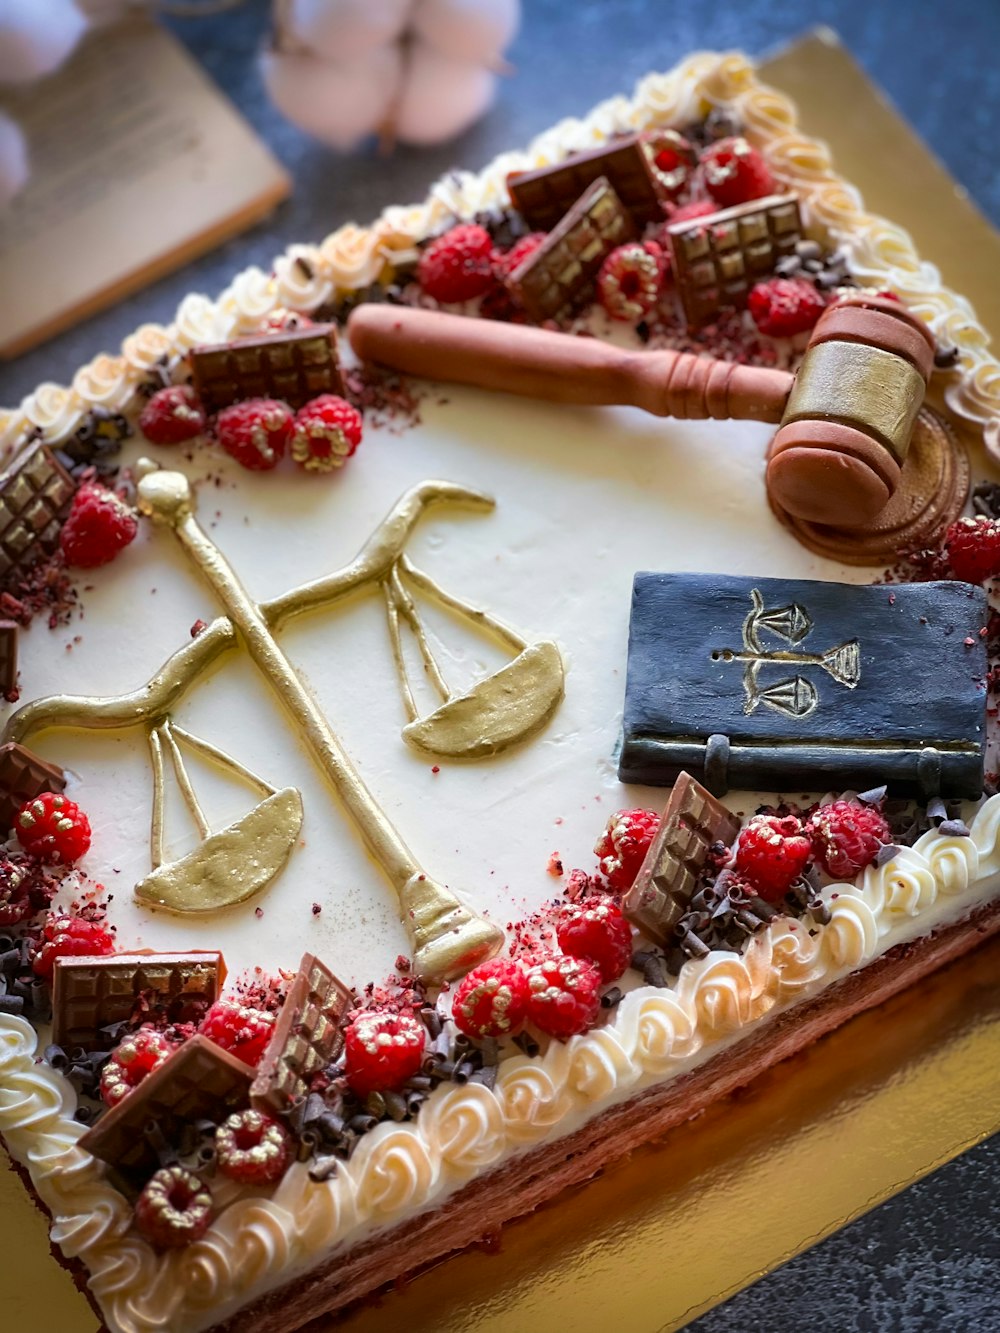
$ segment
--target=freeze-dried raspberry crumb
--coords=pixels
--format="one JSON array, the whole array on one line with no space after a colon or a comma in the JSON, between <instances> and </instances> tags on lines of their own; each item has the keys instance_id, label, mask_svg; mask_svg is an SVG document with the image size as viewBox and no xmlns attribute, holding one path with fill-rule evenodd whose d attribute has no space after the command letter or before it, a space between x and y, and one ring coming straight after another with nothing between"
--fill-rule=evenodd
<instances>
[{"instance_id":1,"label":"freeze-dried raspberry crumb","mask_svg":"<svg viewBox=\"0 0 1000 1333\"><path fill-rule=\"evenodd\" d=\"M496 276L502 281L510 277L519 266L537 250L547 236L544 232L533 232L521 237L507 252L495 254L493 263Z\"/></svg>"},{"instance_id":2,"label":"freeze-dried raspberry crumb","mask_svg":"<svg viewBox=\"0 0 1000 1333\"><path fill-rule=\"evenodd\" d=\"M39 945L33 959L33 971L50 983L56 958L74 956L105 956L114 953L114 936L99 914L92 916L60 912L50 912L40 932Z\"/></svg>"},{"instance_id":3,"label":"freeze-dried raspberry crumb","mask_svg":"<svg viewBox=\"0 0 1000 1333\"><path fill-rule=\"evenodd\" d=\"M826 307L824 299L813 284L801 278L773 278L755 285L749 293L748 307L755 324L761 333L771 337L792 337L813 328Z\"/></svg>"},{"instance_id":4,"label":"freeze-dried raspberry crumb","mask_svg":"<svg viewBox=\"0 0 1000 1333\"><path fill-rule=\"evenodd\" d=\"M208 1229L214 1217L211 1195L198 1177L179 1165L159 1169L147 1183L135 1204L134 1219L137 1231L159 1249L181 1248L200 1238Z\"/></svg>"},{"instance_id":5,"label":"freeze-dried raspberry crumb","mask_svg":"<svg viewBox=\"0 0 1000 1333\"><path fill-rule=\"evenodd\" d=\"M44 792L21 807L15 819L15 832L22 847L37 860L48 865L73 864L85 854L91 843L91 831L89 821L78 805L61 793Z\"/></svg>"},{"instance_id":6,"label":"freeze-dried raspberry crumb","mask_svg":"<svg viewBox=\"0 0 1000 1333\"><path fill-rule=\"evenodd\" d=\"M272 311L261 327L262 333L276 333L299 329L307 329L313 327L314 321L305 314L279 307Z\"/></svg>"},{"instance_id":7,"label":"freeze-dried raspberry crumb","mask_svg":"<svg viewBox=\"0 0 1000 1333\"><path fill-rule=\"evenodd\" d=\"M228 997L221 997L212 1005L201 1024L199 1031L248 1065L257 1067L273 1032L275 1015Z\"/></svg>"},{"instance_id":8,"label":"freeze-dried raspberry crumb","mask_svg":"<svg viewBox=\"0 0 1000 1333\"><path fill-rule=\"evenodd\" d=\"M284 455L293 429L294 417L290 407L285 403L275 399L258 398L235 403L223 409L215 419L215 431L222 448L247 470L272 470Z\"/></svg>"},{"instance_id":9,"label":"freeze-dried raspberry crumb","mask_svg":"<svg viewBox=\"0 0 1000 1333\"><path fill-rule=\"evenodd\" d=\"M426 1029L412 1014L374 1011L366 1011L356 1015L346 1030L344 1052L347 1079L353 1091L361 1098L372 1092L396 1089L420 1069L426 1038Z\"/></svg>"},{"instance_id":10,"label":"freeze-dried raspberry crumb","mask_svg":"<svg viewBox=\"0 0 1000 1333\"><path fill-rule=\"evenodd\" d=\"M759 815L751 819L741 832L737 846L735 865L761 897L770 902L779 902L805 868L812 856L812 844L805 834L800 819L791 815L783 817Z\"/></svg>"},{"instance_id":11,"label":"freeze-dried raspberry crumb","mask_svg":"<svg viewBox=\"0 0 1000 1333\"><path fill-rule=\"evenodd\" d=\"M635 323L647 317L654 308L661 293L666 259L658 244L654 240L645 243L631 242L617 247L605 259L597 277L597 290L600 304L613 319Z\"/></svg>"},{"instance_id":12,"label":"freeze-dried raspberry crumb","mask_svg":"<svg viewBox=\"0 0 1000 1333\"><path fill-rule=\"evenodd\" d=\"M30 890L30 878L25 867L4 858L0 861L0 928L12 926L28 919L34 912Z\"/></svg>"},{"instance_id":13,"label":"freeze-dried raspberry crumb","mask_svg":"<svg viewBox=\"0 0 1000 1333\"><path fill-rule=\"evenodd\" d=\"M585 1031L593 1025L599 1013L601 976L597 967L588 961L565 955L552 955L532 966L527 973L528 999L527 1018L541 1031L562 1040Z\"/></svg>"},{"instance_id":14,"label":"freeze-dried raspberry crumb","mask_svg":"<svg viewBox=\"0 0 1000 1333\"><path fill-rule=\"evenodd\" d=\"M701 157L700 166L707 190L720 207L727 208L770 194L774 189L774 181L761 154L741 135L719 140L707 148Z\"/></svg>"},{"instance_id":15,"label":"freeze-dried raspberry crumb","mask_svg":"<svg viewBox=\"0 0 1000 1333\"><path fill-rule=\"evenodd\" d=\"M452 228L427 246L419 260L417 276L421 288L435 300L445 303L458 303L484 295L495 283L493 268L494 252L492 239L484 228L476 224L462 224Z\"/></svg>"},{"instance_id":16,"label":"freeze-dried raspberry crumb","mask_svg":"<svg viewBox=\"0 0 1000 1333\"><path fill-rule=\"evenodd\" d=\"M215 1140L216 1162L221 1173L240 1183L257 1185L274 1183L282 1177L291 1159L291 1141L289 1133L279 1121L255 1109L246 1109L230 1116L216 1131Z\"/></svg>"},{"instance_id":17,"label":"freeze-dried raspberry crumb","mask_svg":"<svg viewBox=\"0 0 1000 1333\"><path fill-rule=\"evenodd\" d=\"M588 960L598 967L603 982L608 983L618 980L631 963L633 941L631 927L615 901L607 895L591 897L577 903L567 903L561 909L557 922L556 937L563 952L574 957Z\"/></svg>"},{"instance_id":18,"label":"freeze-dried raspberry crumb","mask_svg":"<svg viewBox=\"0 0 1000 1333\"><path fill-rule=\"evenodd\" d=\"M193 388L186 385L177 385L160 389L145 403L139 418L139 428L150 442L161 445L169 445L185 442L204 433L208 427L204 410Z\"/></svg>"},{"instance_id":19,"label":"freeze-dried raspberry crumb","mask_svg":"<svg viewBox=\"0 0 1000 1333\"><path fill-rule=\"evenodd\" d=\"M979 583L1000 576L1000 522L995 518L980 516L959 518L947 529L944 540L944 551L949 567L955 578L972 583Z\"/></svg>"},{"instance_id":20,"label":"freeze-dried raspberry crumb","mask_svg":"<svg viewBox=\"0 0 1000 1333\"><path fill-rule=\"evenodd\" d=\"M523 967L516 960L496 959L477 966L459 982L453 994L452 1005L453 1018L460 1031L477 1040L489 1037L497 1038L516 1033L524 1023L528 1000L527 981Z\"/></svg>"},{"instance_id":21,"label":"freeze-dried raspberry crumb","mask_svg":"<svg viewBox=\"0 0 1000 1333\"><path fill-rule=\"evenodd\" d=\"M303 406L296 415L291 441L291 451L294 461L307 472L329 472L343 466L344 462L355 453L362 439L362 418L358 410L343 398L331 393L317 397Z\"/></svg>"},{"instance_id":22,"label":"freeze-dried raspberry crumb","mask_svg":"<svg viewBox=\"0 0 1000 1333\"><path fill-rule=\"evenodd\" d=\"M719 211L720 207L714 200L703 199L694 200L671 209L668 219L670 224L685 222L709 216Z\"/></svg>"},{"instance_id":23,"label":"freeze-dried raspberry crumb","mask_svg":"<svg viewBox=\"0 0 1000 1333\"><path fill-rule=\"evenodd\" d=\"M150 1073L165 1061L173 1049L172 1043L159 1031L150 1027L142 1027L133 1033L127 1034L115 1049L101 1072L100 1087L101 1097L109 1107L117 1104Z\"/></svg>"},{"instance_id":24,"label":"freeze-dried raspberry crumb","mask_svg":"<svg viewBox=\"0 0 1000 1333\"><path fill-rule=\"evenodd\" d=\"M815 857L830 876L843 879L852 878L875 860L880 846L892 842L892 834L888 823L878 808L845 800L837 800L816 810L807 823L805 831L811 840Z\"/></svg>"},{"instance_id":25,"label":"freeze-dried raspberry crumb","mask_svg":"<svg viewBox=\"0 0 1000 1333\"><path fill-rule=\"evenodd\" d=\"M618 811L610 817L604 831L594 848L601 870L611 887L618 892L625 892L631 887L640 868L660 822L660 816L652 810L636 808Z\"/></svg>"},{"instance_id":26,"label":"freeze-dried raspberry crumb","mask_svg":"<svg viewBox=\"0 0 1000 1333\"><path fill-rule=\"evenodd\" d=\"M137 519L131 508L112 491L101 485L90 483L81 486L77 492L70 511L60 533L60 546L67 565L79 568L95 568L110 562L117 554L134 540L138 528Z\"/></svg>"}]
</instances>

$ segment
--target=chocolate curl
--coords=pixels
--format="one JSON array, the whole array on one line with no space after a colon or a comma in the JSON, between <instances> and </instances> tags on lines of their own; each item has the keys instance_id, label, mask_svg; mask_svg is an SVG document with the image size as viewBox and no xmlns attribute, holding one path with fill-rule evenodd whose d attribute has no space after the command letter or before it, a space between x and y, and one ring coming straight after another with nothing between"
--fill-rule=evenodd
<instances>
[{"instance_id":1,"label":"chocolate curl","mask_svg":"<svg viewBox=\"0 0 1000 1333\"><path fill-rule=\"evenodd\" d=\"M46 1047L42 1058L55 1070L63 1072L69 1067L70 1061L68 1056L61 1046L55 1044L51 1044Z\"/></svg>"},{"instance_id":2,"label":"chocolate curl","mask_svg":"<svg viewBox=\"0 0 1000 1333\"><path fill-rule=\"evenodd\" d=\"M632 967L641 972L647 985L664 988L669 985L668 971L665 956L654 950L644 950L633 953Z\"/></svg>"},{"instance_id":3,"label":"chocolate curl","mask_svg":"<svg viewBox=\"0 0 1000 1333\"><path fill-rule=\"evenodd\" d=\"M310 1180L316 1183L323 1183L336 1175L338 1168L338 1160L336 1156L329 1155L317 1159L309 1169L308 1173Z\"/></svg>"},{"instance_id":4,"label":"chocolate curl","mask_svg":"<svg viewBox=\"0 0 1000 1333\"><path fill-rule=\"evenodd\" d=\"M469 1082L473 1084L481 1084L491 1091L495 1087L498 1071L498 1067L494 1064L485 1065L480 1069L474 1072L470 1078Z\"/></svg>"},{"instance_id":5,"label":"chocolate curl","mask_svg":"<svg viewBox=\"0 0 1000 1333\"><path fill-rule=\"evenodd\" d=\"M616 986L611 986L602 996L600 1002L601 1008L609 1010L617 1006L621 1001L623 997L623 993L620 987Z\"/></svg>"},{"instance_id":6,"label":"chocolate curl","mask_svg":"<svg viewBox=\"0 0 1000 1333\"><path fill-rule=\"evenodd\" d=\"M19 995L7 994L0 993L0 1014L6 1014L14 1016L21 1016L24 1014L25 1004L24 998Z\"/></svg>"},{"instance_id":7,"label":"chocolate curl","mask_svg":"<svg viewBox=\"0 0 1000 1333\"><path fill-rule=\"evenodd\" d=\"M158 1159L160 1168L171 1166L178 1163L179 1157L177 1150L168 1142L159 1125L154 1121L148 1121L143 1127L142 1134Z\"/></svg>"}]
</instances>

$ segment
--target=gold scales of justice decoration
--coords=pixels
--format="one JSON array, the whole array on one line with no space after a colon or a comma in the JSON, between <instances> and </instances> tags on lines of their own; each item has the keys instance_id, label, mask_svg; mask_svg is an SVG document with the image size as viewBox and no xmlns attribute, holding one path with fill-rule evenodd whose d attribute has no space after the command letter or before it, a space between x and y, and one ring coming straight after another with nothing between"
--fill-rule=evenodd
<instances>
[{"instance_id":1,"label":"gold scales of justice decoration","mask_svg":"<svg viewBox=\"0 0 1000 1333\"><path fill-rule=\"evenodd\" d=\"M315 762L354 823L368 851L398 895L401 918L410 938L414 973L425 980L443 981L460 975L500 950L504 933L426 873L361 778L333 730L276 640L276 634L290 619L328 606L361 589L380 586L386 602L391 643L409 721L402 735L421 752L440 757L473 759L495 754L531 736L545 724L563 697L563 663L554 642L529 643L485 612L446 592L408 560L403 547L427 507L447 503L484 513L495 507L492 498L449 482L425 481L404 494L351 562L330 575L295 588L268 602L254 603L228 562L194 517L195 499L188 477L142 460L137 467L139 509L157 525L169 528L226 611L165 662L145 687L113 698L53 695L25 705L9 718L2 739L21 742L45 728L147 728L153 774L152 872L134 888L139 902L180 913L203 913L247 901L282 870L298 837L303 818L302 795L293 787L277 790L223 752L179 727L170 715L179 699L225 652L242 647L270 685ZM453 698L434 659L407 583L516 653L513 661ZM211 833L183 765L182 745L238 775L264 795L244 819ZM165 757L172 762L182 794L199 828L200 841L194 850L174 862L163 864ZM413 630L429 681L443 697L440 708L420 719L407 678L399 622Z\"/></svg>"}]
</instances>

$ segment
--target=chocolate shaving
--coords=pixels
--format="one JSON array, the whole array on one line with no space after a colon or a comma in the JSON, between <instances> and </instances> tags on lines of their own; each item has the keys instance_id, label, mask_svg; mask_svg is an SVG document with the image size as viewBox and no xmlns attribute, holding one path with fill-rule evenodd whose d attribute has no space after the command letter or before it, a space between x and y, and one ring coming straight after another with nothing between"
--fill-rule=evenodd
<instances>
[{"instance_id":1,"label":"chocolate shaving","mask_svg":"<svg viewBox=\"0 0 1000 1333\"><path fill-rule=\"evenodd\" d=\"M958 837L971 837L971 831L962 819L944 819L938 826L938 832L945 836Z\"/></svg>"},{"instance_id":2,"label":"chocolate shaving","mask_svg":"<svg viewBox=\"0 0 1000 1333\"><path fill-rule=\"evenodd\" d=\"M616 986L612 986L601 997L600 1004L603 1009L611 1009L617 1006L621 1001L623 997L623 993L620 987Z\"/></svg>"},{"instance_id":3,"label":"chocolate shaving","mask_svg":"<svg viewBox=\"0 0 1000 1333\"><path fill-rule=\"evenodd\" d=\"M538 1054L540 1050L540 1045L528 1032L523 1032L512 1038L515 1045L526 1055L531 1059Z\"/></svg>"},{"instance_id":4,"label":"chocolate shaving","mask_svg":"<svg viewBox=\"0 0 1000 1333\"><path fill-rule=\"evenodd\" d=\"M322 1157L318 1157L310 1167L308 1173L310 1180L316 1183L323 1183L336 1175L338 1168L338 1161L336 1156L330 1155Z\"/></svg>"},{"instance_id":5,"label":"chocolate shaving","mask_svg":"<svg viewBox=\"0 0 1000 1333\"><path fill-rule=\"evenodd\" d=\"M872 806L880 806L884 801L887 794L887 787L884 783L883 785L858 794L857 798L860 803Z\"/></svg>"}]
</instances>

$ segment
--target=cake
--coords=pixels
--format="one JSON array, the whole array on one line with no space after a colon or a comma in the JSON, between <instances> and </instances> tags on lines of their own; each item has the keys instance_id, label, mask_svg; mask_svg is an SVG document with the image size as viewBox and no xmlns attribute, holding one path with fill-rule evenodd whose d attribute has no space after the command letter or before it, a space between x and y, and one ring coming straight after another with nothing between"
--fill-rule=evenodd
<instances>
[{"instance_id":1,"label":"cake","mask_svg":"<svg viewBox=\"0 0 1000 1333\"><path fill-rule=\"evenodd\" d=\"M91 821L93 844L54 902L97 896L115 949L89 969L69 953L54 965L59 1053L8 966L0 1015L0 1134L53 1220L52 1235L111 1330L291 1329L494 1231L969 948L1000 924L1000 797L956 806L929 798L982 788L986 680L983 593L954 580L843 591L821 620L816 584L871 584L895 558L896 528L849 540L769 508L763 461L775 428L764 421L666 421L623 406L594 411L469 388L428 389L356 374L346 342L393 357L392 340L430 300L413 268L435 239L478 217L501 252L513 250L508 176L553 250L573 230L563 220L594 188L589 153L637 234L660 225L644 186L608 158L640 134L683 133L659 141L654 190L687 199L668 179L714 140L745 136L770 170L768 270L848 288L844 305L880 313L895 298L939 340L929 433L960 427L982 427L997 416L996 367L966 302L946 290L896 226L868 215L781 95L761 85L743 57L700 55L472 175L448 176L419 208L388 210L371 229L349 228L237 277L217 301L188 297L169 329L147 325L61 389L47 384L3 419L5 447L38 515L33 534L57 533L83 463L101 462L119 434L147 516L129 550L77 584L86 618L57 633L38 622L20 637L20 696L3 737L42 767L6 778L7 809L62 780ZM713 881L753 861L740 823L764 806L800 871L815 853L802 831L843 766L810 759L781 792L730 791L719 805L716 733L699 717L698 771L675 782L682 718L669 714L649 772L662 786L621 785L618 767L648 734L651 705L641 691L646 600L724 586L741 610L702 678L740 680L752 615L783 613L784 643L846 650L821 670L856 699L872 674L828 618L856 591L909 626L916 663L966 664L964 713L941 719L929 750L973 755L973 777L917 756L909 778L922 797L859 873L794 879L798 898L739 888L718 931L689 911L715 855ZM283 398L344 389L364 407L364 441L338 473L249 469L207 442L155 446L134 431L151 392L192 372L202 401L218 410L275 328L299 347ZM708 351L769 375L800 364L806 336L758 338L740 301L681 280L684 236L719 241L721 208L683 225L676 245L664 319L612 321L597 307L566 314L527 249L477 313L491 346L518 347L525 311L625 347ZM555 899L634 926L632 966L618 979L607 946L581 957L607 964L587 1016L500 1043L459 1037L450 1006L505 933L502 958L576 958L554 950ZM256 1040L255 1067L174 1023L171 1054L89 1127L74 1116L85 1057L124 992L126 1037L144 996L213 1003L229 970L243 1003L274 1021ZM248 1103L271 1108L297 1158L273 1184L234 1180L200 1162L215 1219L188 1245L170 1248L136 1223L134 1209L159 1161L196 1166L218 1123ZM452 986L423 991L425 1082L370 1102L344 1143L334 1031L350 1009L413 1008L413 975ZM182 835L183 803L163 801L165 872L183 861L197 876L150 872L149 759L161 766L182 748L209 825ZM415 593L446 673L467 691L440 709L422 659L401 641ZM184 1082L193 1140L181 1146L143 1133ZM341 748L360 774L340 781L341 811L301 738ZM874 790L846 801L855 826L874 827L890 808ZM341 326L339 371L330 338L275 312L334 316ZM138 689L179 658L170 707ZM798 685L770 713L808 717L814 700ZM905 515L926 545L955 515ZM330 1058L309 1084L309 1053L288 1054L296 1035ZM803 233L774 230L791 194L805 221ZM237 828L250 840L222 866L198 848L232 848ZM598 867L590 851L612 814L640 811L613 824ZM195 485L199 530L186 526L184 475ZM545 169L572 160L571 199ZM893 723L883 711L870 748L883 751ZM768 714L755 676L745 717ZM463 908L473 940L448 948ZM416 915L403 927L386 876ZM40 913L12 929L37 945ZM946 503L965 499L959 460ZM390 285L401 305L364 303ZM21 557L7 535L3 551L16 574ZM737 947L739 911L756 915ZM609 237L600 263L631 235Z\"/></svg>"}]
</instances>

